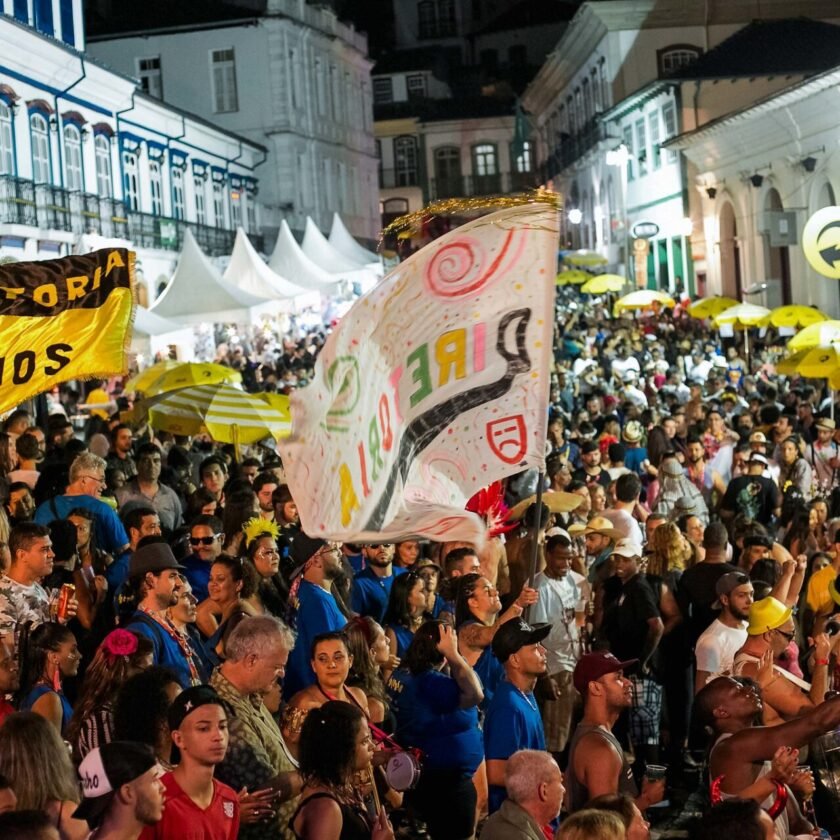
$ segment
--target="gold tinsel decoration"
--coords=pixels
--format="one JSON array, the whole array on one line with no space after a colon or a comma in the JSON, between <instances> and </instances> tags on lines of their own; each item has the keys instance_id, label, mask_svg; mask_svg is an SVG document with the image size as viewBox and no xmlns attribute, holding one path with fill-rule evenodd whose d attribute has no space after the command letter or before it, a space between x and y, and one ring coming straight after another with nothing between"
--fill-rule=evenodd
<instances>
[{"instance_id":1,"label":"gold tinsel decoration","mask_svg":"<svg viewBox=\"0 0 840 840\"><path fill-rule=\"evenodd\" d=\"M377 251L381 251L384 240L388 235L411 229L415 233L419 231L424 222L434 217L483 210L494 210L531 204L545 204L558 209L562 209L562 199L561 194L542 188L533 191L511 195L490 197L452 198L438 200L421 209L401 216L393 221L381 231Z\"/></svg>"}]
</instances>

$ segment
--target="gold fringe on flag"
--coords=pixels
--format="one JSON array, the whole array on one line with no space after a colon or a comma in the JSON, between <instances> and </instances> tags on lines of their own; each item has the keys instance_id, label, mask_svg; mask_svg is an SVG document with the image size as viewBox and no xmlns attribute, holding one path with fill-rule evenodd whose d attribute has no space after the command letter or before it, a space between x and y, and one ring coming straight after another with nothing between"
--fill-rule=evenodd
<instances>
[{"instance_id":1,"label":"gold fringe on flag","mask_svg":"<svg viewBox=\"0 0 840 840\"><path fill-rule=\"evenodd\" d=\"M381 231L377 251L381 251L384 240L388 235L410 230L413 234L419 232L423 223L436 216L454 215L460 213L485 210L495 210L529 204L545 204L559 210L563 207L562 195L553 191L541 188L530 192L503 196L442 199L431 203L424 208L401 216L393 221Z\"/></svg>"}]
</instances>

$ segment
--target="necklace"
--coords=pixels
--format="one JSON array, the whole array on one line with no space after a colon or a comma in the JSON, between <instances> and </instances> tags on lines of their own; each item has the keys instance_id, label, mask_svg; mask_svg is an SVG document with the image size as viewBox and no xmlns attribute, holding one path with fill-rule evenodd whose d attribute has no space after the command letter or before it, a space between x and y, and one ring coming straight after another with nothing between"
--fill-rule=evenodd
<instances>
[{"instance_id":1,"label":"necklace","mask_svg":"<svg viewBox=\"0 0 840 840\"><path fill-rule=\"evenodd\" d=\"M529 696L521 689L517 688L517 690L529 706L533 711L538 712L538 707L536 702L532 702Z\"/></svg>"}]
</instances>

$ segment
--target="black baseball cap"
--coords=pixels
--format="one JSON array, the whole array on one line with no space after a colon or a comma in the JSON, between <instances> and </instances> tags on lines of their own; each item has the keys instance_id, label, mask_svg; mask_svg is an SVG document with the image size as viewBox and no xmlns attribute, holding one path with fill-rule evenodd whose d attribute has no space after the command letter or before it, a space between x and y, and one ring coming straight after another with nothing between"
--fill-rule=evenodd
<instances>
[{"instance_id":1,"label":"black baseball cap","mask_svg":"<svg viewBox=\"0 0 840 840\"><path fill-rule=\"evenodd\" d=\"M494 636L492 643L492 650L497 659L502 663L506 662L509 657L525 646L541 642L548 636L551 630L551 625L546 623L531 626L521 618L514 618L502 624Z\"/></svg>"},{"instance_id":2,"label":"black baseball cap","mask_svg":"<svg viewBox=\"0 0 840 840\"><path fill-rule=\"evenodd\" d=\"M170 731L178 730L186 717L201 707L207 705L217 705L224 708L224 702L215 689L207 685L196 685L183 690L175 699L168 710L168 723Z\"/></svg>"},{"instance_id":3,"label":"black baseball cap","mask_svg":"<svg viewBox=\"0 0 840 840\"><path fill-rule=\"evenodd\" d=\"M758 535L747 536L743 541L744 548L747 548L755 546L761 546L770 549L773 547L774 541L770 536L758 534Z\"/></svg>"}]
</instances>

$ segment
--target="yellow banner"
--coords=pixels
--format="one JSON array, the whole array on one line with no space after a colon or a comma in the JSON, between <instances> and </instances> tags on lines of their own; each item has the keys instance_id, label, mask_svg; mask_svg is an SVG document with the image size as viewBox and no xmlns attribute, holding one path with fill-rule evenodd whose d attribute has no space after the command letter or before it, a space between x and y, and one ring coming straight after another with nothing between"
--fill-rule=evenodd
<instances>
[{"instance_id":1,"label":"yellow banner","mask_svg":"<svg viewBox=\"0 0 840 840\"><path fill-rule=\"evenodd\" d=\"M16 263L0 266L0 412L5 412L32 397L68 380L101 377L124 373L127 369L127 352L134 312L134 253L123 249L106 249L89 254L45 261Z\"/></svg>"}]
</instances>

